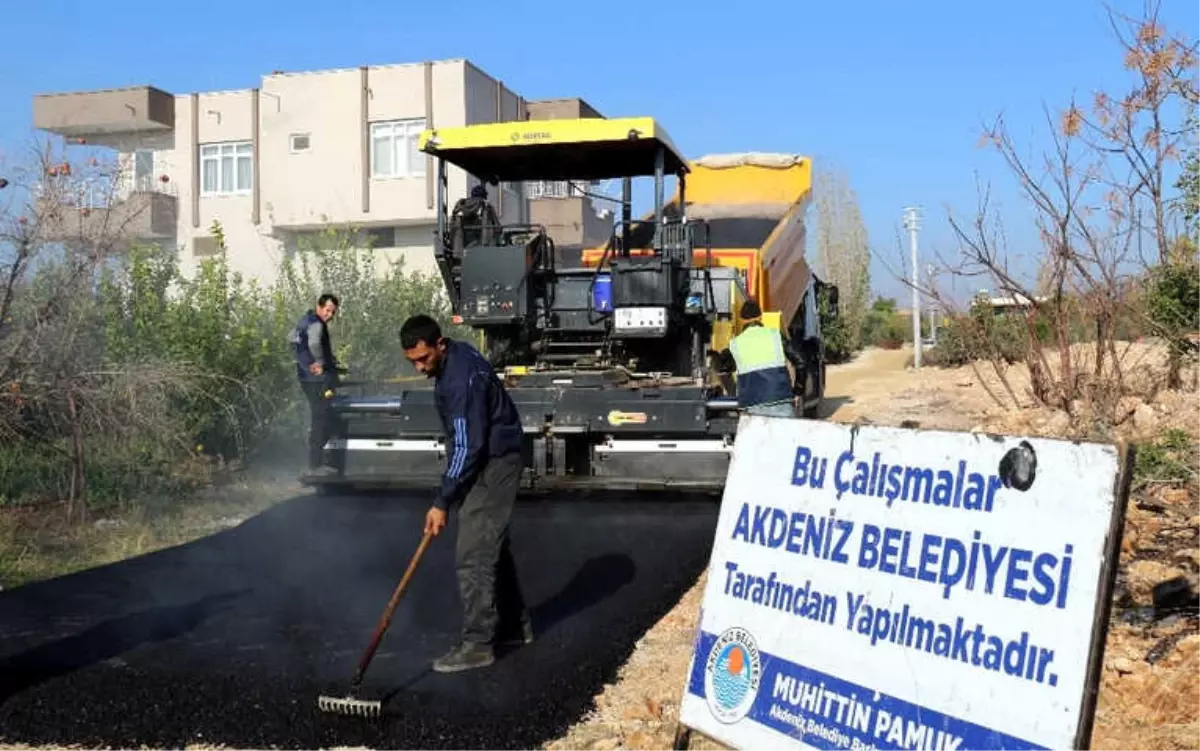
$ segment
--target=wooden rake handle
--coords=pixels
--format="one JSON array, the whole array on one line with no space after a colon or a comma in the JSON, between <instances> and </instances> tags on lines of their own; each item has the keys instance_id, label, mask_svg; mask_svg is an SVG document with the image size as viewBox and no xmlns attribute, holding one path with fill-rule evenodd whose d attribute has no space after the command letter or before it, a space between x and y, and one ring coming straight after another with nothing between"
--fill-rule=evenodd
<instances>
[{"instance_id":1,"label":"wooden rake handle","mask_svg":"<svg viewBox=\"0 0 1200 751\"><path fill-rule=\"evenodd\" d=\"M353 682L355 686L359 684L379 645L385 632L389 626L396 608L420 560L433 537L431 533L425 533L406 570L383 613L370 643L360 659Z\"/></svg>"}]
</instances>

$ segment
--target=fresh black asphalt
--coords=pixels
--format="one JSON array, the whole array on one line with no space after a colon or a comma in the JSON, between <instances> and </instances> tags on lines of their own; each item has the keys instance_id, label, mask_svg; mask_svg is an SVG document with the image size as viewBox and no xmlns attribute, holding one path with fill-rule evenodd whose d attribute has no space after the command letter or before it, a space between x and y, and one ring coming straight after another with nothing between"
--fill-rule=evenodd
<instances>
[{"instance_id":1,"label":"fresh black asphalt","mask_svg":"<svg viewBox=\"0 0 1200 751\"><path fill-rule=\"evenodd\" d=\"M492 668L451 675L432 674L428 664L456 640L460 612L453 565L454 522L429 548L366 675L365 695L384 699L384 716L375 720L324 715L315 708L319 693L345 694L355 664L420 538L426 500L418 497L302 497L286 502L231 529L180 547L0 593L0 741L9 743L173 747L204 744L259 748L308 748L338 745L402 748L530 748L558 736L589 708L592 697L612 679L642 633L675 604L708 563L718 504L702 499L620 500L565 496L519 504L512 528L514 554L539 635L534 643L505 654Z\"/></svg>"}]
</instances>

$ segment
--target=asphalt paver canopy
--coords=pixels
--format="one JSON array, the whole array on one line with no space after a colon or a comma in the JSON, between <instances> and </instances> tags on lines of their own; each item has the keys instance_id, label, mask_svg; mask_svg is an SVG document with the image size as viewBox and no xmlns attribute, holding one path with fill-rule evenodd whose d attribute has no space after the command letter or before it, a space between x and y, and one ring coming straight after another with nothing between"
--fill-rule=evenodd
<instances>
[{"instance_id":1,"label":"asphalt paver canopy","mask_svg":"<svg viewBox=\"0 0 1200 751\"><path fill-rule=\"evenodd\" d=\"M489 669L449 675L433 674L428 665L457 639L461 613L454 571L455 518L425 554L367 676L363 690L385 699L383 717L371 721L319 713L315 704L319 693L345 693L353 667L420 538L426 500L418 497L305 497L286 502L233 528L186 545L0 593L0 740L10 743L132 747L214 746L307 748L352 745L399 748L529 748L547 742L580 718L604 684L612 679L642 633L675 604L708 563L718 504L702 500L643 502L570 498L519 504L511 527L514 552L539 635L535 642L505 654Z\"/></svg>"}]
</instances>

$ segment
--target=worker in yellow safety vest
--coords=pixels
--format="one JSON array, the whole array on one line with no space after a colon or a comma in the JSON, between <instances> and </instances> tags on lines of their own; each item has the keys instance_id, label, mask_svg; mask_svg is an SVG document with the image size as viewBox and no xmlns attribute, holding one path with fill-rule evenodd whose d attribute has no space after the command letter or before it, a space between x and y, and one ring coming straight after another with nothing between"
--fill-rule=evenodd
<instances>
[{"instance_id":1,"label":"worker in yellow safety vest","mask_svg":"<svg viewBox=\"0 0 1200 751\"><path fill-rule=\"evenodd\" d=\"M766 327L761 322L762 310L754 300L748 300L742 305L741 318L746 322L744 330L730 342L727 359L732 359L736 370L737 393L739 405L751 413L793 418L796 414L795 405L799 394L787 366L790 361L796 373L795 383L803 384L804 360L780 332Z\"/></svg>"}]
</instances>

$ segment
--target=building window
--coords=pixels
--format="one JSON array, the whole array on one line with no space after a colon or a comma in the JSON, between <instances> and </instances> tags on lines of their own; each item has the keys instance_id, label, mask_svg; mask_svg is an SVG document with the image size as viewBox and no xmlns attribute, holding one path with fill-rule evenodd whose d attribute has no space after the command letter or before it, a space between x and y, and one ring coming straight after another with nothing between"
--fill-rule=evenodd
<instances>
[{"instance_id":1,"label":"building window","mask_svg":"<svg viewBox=\"0 0 1200 751\"><path fill-rule=\"evenodd\" d=\"M389 226L384 227L376 227L366 228L364 232L364 242L369 243L370 247L375 248L389 248L397 246L395 239L395 227Z\"/></svg>"},{"instance_id":2,"label":"building window","mask_svg":"<svg viewBox=\"0 0 1200 751\"><path fill-rule=\"evenodd\" d=\"M425 155L418 150L418 143L421 132L425 129L425 118L371 123L371 173L373 178L417 177L425 175Z\"/></svg>"},{"instance_id":3,"label":"building window","mask_svg":"<svg viewBox=\"0 0 1200 751\"><path fill-rule=\"evenodd\" d=\"M202 195L227 195L250 192L252 185L252 142L237 142L205 145L201 146L201 170L202 180L201 191Z\"/></svg>"},{"instance_id":4,"label":"building window","mask_svg":"<svg viewBox=\"0 0 1200 751\"><path fill-rule=\"evenodd\" d=\"M134 191L148 192L154 190L154 152L147 150L136 150L133 157L133 187Z\"/></svg>"},{"instance_id":5,"label":"building window","mask_svg":"<svg viewBox=\"0 0 1200 751\"><path fill-rule=\"evenodd\" d=\"M296 153L309 150L310 146L310 134L306 133L294 133L290 135L289 145L291 153Z\"/></svg>"}]
</instances>

